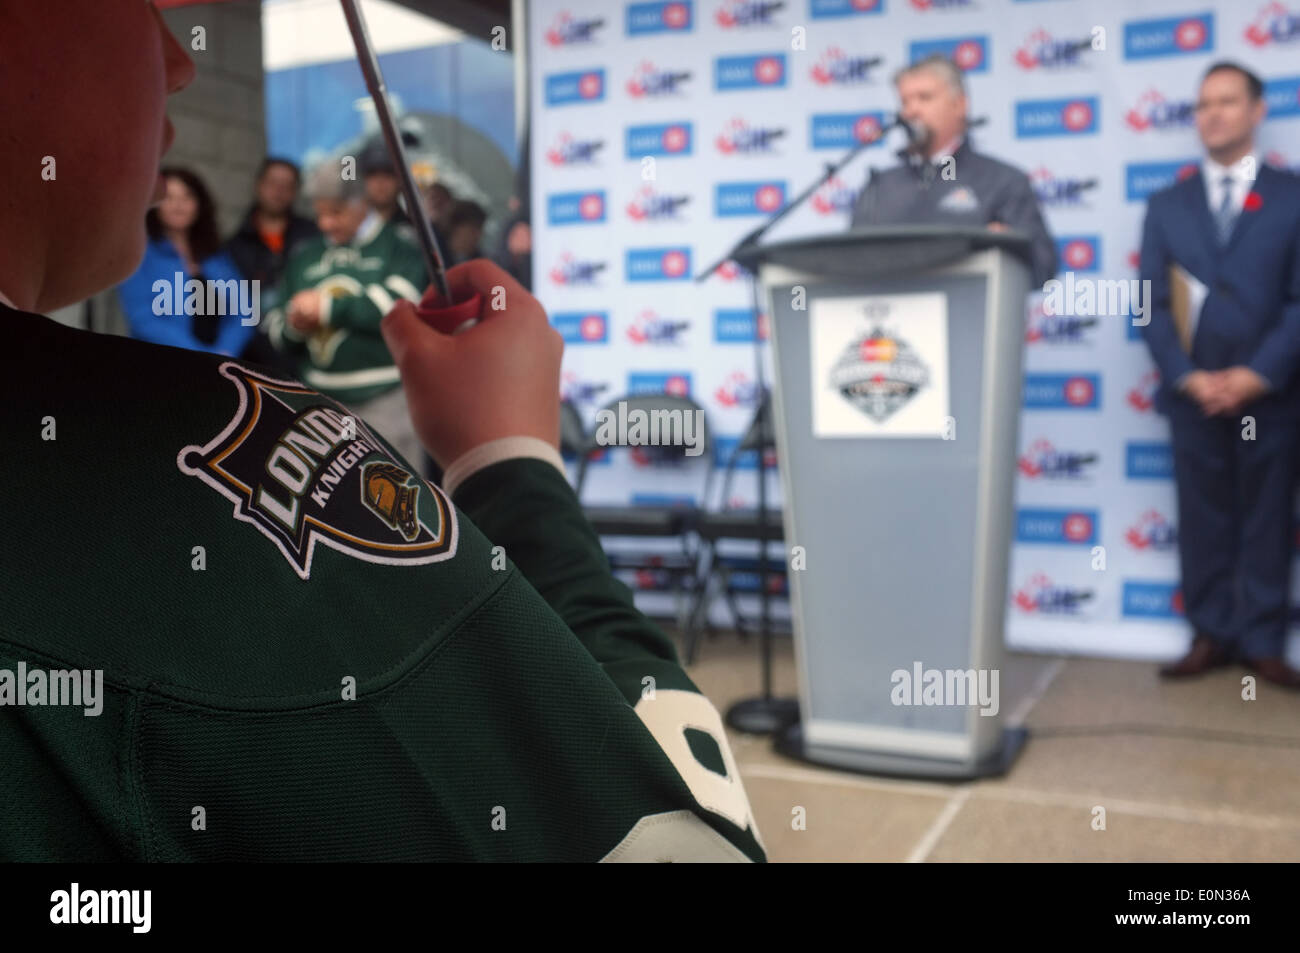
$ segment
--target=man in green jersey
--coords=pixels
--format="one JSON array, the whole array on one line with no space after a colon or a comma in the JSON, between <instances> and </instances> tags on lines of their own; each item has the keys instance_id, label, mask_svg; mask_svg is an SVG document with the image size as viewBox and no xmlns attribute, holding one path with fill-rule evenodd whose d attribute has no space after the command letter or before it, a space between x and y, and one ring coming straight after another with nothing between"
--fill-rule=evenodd
<instances>
[{"instance_id":1,"label":"man in green jersey","mask_svg":"<svg viewBox=\"0 0 1300 953\"><path fill-rule=\"evenodd\" d=\"M172 139L164 99L190 82L194 68L151 5L137 0L54 0L7 5L0 47L0 314L11 340L1 354L0 442L9 501L0 551L0 858L36 860L512 859L517 860L764 860L763 847L719 718L677 663L672 644L634 608L628 590L616 582L559 466L557 390L561 343L537 302L494 265L473 261L447 273L454 293L507 301L456 337L438 335L401 302L383 319L382 332L403 378L416 430L447 476L434 488L362 418L310 386L234 360L68 329L39 315L113 285L136 266L144 249L144 211L157 196L159 161Z\"/></svg>"}]
</instances>

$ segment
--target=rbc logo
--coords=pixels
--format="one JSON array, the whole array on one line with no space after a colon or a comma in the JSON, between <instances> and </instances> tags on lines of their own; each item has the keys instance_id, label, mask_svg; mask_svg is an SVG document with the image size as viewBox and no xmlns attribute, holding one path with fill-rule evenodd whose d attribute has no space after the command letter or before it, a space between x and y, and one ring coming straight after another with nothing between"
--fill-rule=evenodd
<instances>
[{"instance_id":1,"label":"rbc logo","mask_svg":"<svg viewBox=\"0 0 1300 953\"><path fill-rule=\"evenodd\" d=\"M1122 598L1122 614L1126 617L1151 618L1172 618L1181 617L1184 612L1182 592L1176 583L1156 583L1125 581L1123 585Z\"/></svg>"},{"instance_id":2,"label":"rbc logo","mask_svg":"<svg viewBox=\"0 0 1300 953\"><path fill-rule=\"evenodd\" d=\"M547 105L564 105L568 104L596 102L604 99L604 69L585 70L548 75L545 81L546 101Z\"/></svg>"},{"instance_id":3,"label":"rbc logo","mask_svg":"<svg viewBox=\"0 0 1300 953\"><path fill-rule=\"evenodd\" d=\"M821 56L811 69L811 77L818 86L845 85L853 85L867 82L871 79L870 71L882 62L883 57L849 57L840 47L830 47Z\"/></svg>"},{"instance_id":4,"label":"rbc logo","mask_svg":"<svg viewBox=\"0 0 1300 953\"><path fill-rule=\"evenodd\" d=\"M1056 239L1058 256L1063 270L1079 272L1096 272L1100 266L1100 238L1095 236L1069 236Z\"/></svg>"},{"instance_id":5,"label":"rbc logo","mask_svg":"<svg viewBox=\"0 0 1300 953\"><path fill-rule=\"evenodd\" d=\"M931 10L947 10L974 7L974 0L910 0L911 5L916 11L927 12Z\"/></svg>"},{"instance_id":6,"label":"rbc logo","mask_svg":"<svg viewBox=\"0 0 1300 953\"><path fill-rule=\"evenodd\" d=\"M1091 545L1096 542L1098 515L1094 510L1022 509L1017 512L1017 540L1021 542L1073 545Z\"/></svg>"},{"instance_id":7,"label":"rbc logo","mask_svg":"<svg viewBox=\"0 0 1300 953\"><path fill-rule=\"evenodd\" d=\"M1172 449L1169 443L1139 442L1128 442L1126 446L1126 476L1130 479L1172 479L1174 474Z\"/></svg>"},{"instance_id":8,"label":"rbc logo","mask_svg":"<svg viewBox=\"0 0 1300 953\"><path fill-rule=\"evenodd\" d=\"M884 11L885 0L811 0L810 12L813 19L841 17L865 14L878 14Z\"/></svg>"},{"instance_id":9,"label":"rbc logo","mask_svg":"<svg viewBox=\"0 0 1300 953\"><path fill-rule=\"evenodd\" d=\"M1167 18L1131 22L1124 25L1124 50L1126 59L1137 59L1205 52L1214 49L1214 13L1207 13L1200 16Z\"/></svg>"},{"instance_id":10,"label":"rbc logo","mask_svg":"<svg viewBox=\"0 0 1300 953\"><path fill-rule=\"evenodd\" d=\"M559 331L565 342L577 344L594 343L606 343L608 339L608 315L604 312L558 312L553 315L553 326Z\"/></svg>"},{"instance_id":11,"label":"rbc logo","mask_svg":"<svg viewBox=\"0 0 1300 953\"><path fill-rule=\"evenodd\" d=\"M811 143L813 148L844 148L864 143L878 144L882 142L882 130L885 119L883 112L876 111L863 113L814 114L811 119Z\"/></svg>"},{"instance_id":12,"label":"rbc logo","mask_svg":"<svg viewBox=\"0 0 1300 953\"><path fill-rule=\"evenodd\" d=\"M691 253L689 247L629 249L626 254L626 280L630 282L643 281L690 280L690 269Z\"/></svg>"},{"instance_id":13,"label":"rbc logo","mask_svg":"<svg viewBox=\"0 0 1300 953\"><path fill-rule=\"evenodd\" d=\"M1014 58L1017 65L1023 70L1068 68L1083 65L1082 53L1091 49L1091 39L1073 40L1060 40L1053 37L1048 31L1040 28L1029 35L1015 54Z\"/></svg>"},{"instance_id":14,"label":"rbc logo","mask_svg":"<svg viewBox=\"0 0 1300 953\"><path fill-rule=\"evenodd\" d=\"M1100 379L1098 374L1025 374L1023 406L1028 409L1098 409L1100 405Z\"/></svg>"},{"instance_id":15,"label":"rbc logo","mask_svg":"<svg viewBox=\"0 0 1300 953\"><path fill-rule=\"evenodd\" d=\"M988 38L984 36L968 36L945 39L915 41L910 44L910 55L913 62L936 53L944 55L965 73L982 73L988 70L987 58Z\"/></svg>"},{"instance_id":16,"label":"rbc logo","mask_svg":"<svg viewBox=\"0 0 1300 953\"><path fill-rule=\"evenodd\" d=\"M675 123L635 126L629 127L626 132L626 144L627 158L635 159L647 156L680 156L692 154L692 124L688 122Z\"/></svg>"},{"instance_id":17,"label":"rbc logo","mask_svg":"<svg viewBox=\"0 0 1300 953\"><path fill-rule=\"evenodd\" d=\"M1017 137L1029 137L1090 134L1097 132L1099 104L1098 98L1094 96L1071 99L1038 100L1017 102L1015 116Z\"/></svg>"},{"instance_id":18,"label":"rbc logo","mask_svg":"<svg viewBox=\"0 0 1300 953\"><path fill-rule=\"evenodd\" d=\"M729 91L768 87L784 87L786 83L786 59L784 53L771 53L720 57L715 60L715 88L719 91Z\"/></svg>"},{"instance_id":19,"label":"rbc logo","mask_svg":"<svg viewBox=\"0 0 1300 953\"><path fill-rule=\"evenodd\" d=\"M1171 162L1131 163L1126 166L1126 200L1131 201L1145 201L1152 194L1170 186L1196 173L1198 169L1198 159L1187 159Z\"/></svg>"},{"instance_id":20,"label":"rbc logo","mask_svg":"<svg viewBox=\"0 0 1300 953\"><path fill-rule=\"evenodd\" d=\"M554 194L548 197L548 223L554 226L569 224L591 224L605 222L605 197L603 191L592 191Z\"/></svg>"},{"instance_id":21,"label":"rbc logo","mask_svg":"<svg viewBox=\"0 0 1300 953\"><path fill-rule=\"evenodd\" d=\"M734 183L720 183L715 188L715 215L721 217L770 214L780 209L785 203L786 187L783 181L770 181L768 182Z\"/></svg>"},{"instance_id":22,"label":"rbc logo","mask_svg":"<svg viewBox=\"0 0 1300 953\"><path fill-rule=\"evenodd\" d=\"M654 394L664 393L674 396L689 397L691 390L691 374L687 372L629 372L627 391L629 395Z\"/></svg>"},{"instance_id":23,"label":"rbc logo","mask_svg":"<svg viewBox=\"0 0 1300 953\"><path fill-rule=\"evenodd\" d=\"M770 154L775 151L774 144L777 139L784 137L785 129L778 127L752 127L744 119L736 117L730 120L715 140L715 147L724 155L755 154Z\"/></svg>"},{"instance_id":24,"label":"rbc logo","mask_svg":"<svg viewBox=\"0 0 1300 953\"><path fill-rule=\"evenodd\" d=\"M651 2L633 3L628 6L626 12L626 33L630 36L670 32L688 32L692 26L692 0L679 0L679 2Z\"/></svg>"},{"instance_id":25,"label":"rbc logo","mask_svg":"<svg viewBox=\"0 0 1300 953\"><path fill-rule=\"evenodd\" d=\"M1290 77L1266 81L1264 93L1270 118L1275 118L1300 115L1300 77Z\"/></svg>"},{"instance_id":26,"label":"rbc logo","mask_svg":"<svg viewBox=\"0 0 1300 953\"><path fill-rule=\"evenodd\" d=\"M718 343L751 343L754 339L755 315L753 309L716 309L714 313L714 340ZM766 339L766 323L765 316L759 316L759 328L762 339Z\"/></svg>"}]
</instances>

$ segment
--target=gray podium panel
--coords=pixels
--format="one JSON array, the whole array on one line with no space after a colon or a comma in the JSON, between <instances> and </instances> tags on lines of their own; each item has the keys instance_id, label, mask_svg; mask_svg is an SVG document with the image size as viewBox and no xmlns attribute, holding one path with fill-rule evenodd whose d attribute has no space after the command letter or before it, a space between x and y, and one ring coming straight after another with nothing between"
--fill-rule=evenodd
<instances>
[{"instance_id":1,"label":"gray podium panel","mask_svg":"<svg viewBox=\"0 0 1300 953\"><path fill-rule=\"evenodd\" d=\"M977 695L966 704L917 704L921 687L897 688L894 672L907 672L911 681L923 671L984 673L986 689L1000 670L1014 489L1013 468L1020 405L1024 271L1003 251L986 249L957 264L908 275L849 279L767 263L760 268L771 317L777 373L775 396L777 438L784 494L786 546L805 546L806 568L790 573L800 685L802 755L813 760L878 772L957 777L983 773L1003 755L1002 711L983 716ZM934 294L942 295L947 347L947 413L952 419L951 436L817 436L814 428L813 320L821 302L843 302L868 296ZM806 309L793 308L795 285L806 289ZM910 336L905 313L894 319L901 339Z\"/></svg>"}]
</instances>

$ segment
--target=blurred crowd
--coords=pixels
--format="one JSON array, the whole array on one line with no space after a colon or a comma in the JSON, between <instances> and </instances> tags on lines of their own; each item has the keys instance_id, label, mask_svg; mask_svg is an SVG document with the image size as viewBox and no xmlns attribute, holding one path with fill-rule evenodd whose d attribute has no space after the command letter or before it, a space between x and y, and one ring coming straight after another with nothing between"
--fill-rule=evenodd
<instances>
[{"instance_id":1,"label":"blurred crowd","mask_svg":"<svg viewBox=\"0 0 1300 953\"><path fill-rule=\"evenodd\" d=\"M139 269L117 289L130 336L141 340L222 354L259 364L300 379L350 407L380 429L410 461L423 457L409 424L398 376L379 331L379 321L400 297L418 301L429 282L412 223L400 200L401 182L382 141L372 142L358 158L356 176L344 177L337 163L323 163L304 180L298 165L284 158L266 157L255 176L249 208L234 231L222 241L213 196L198 173L181 167L164 167L165 196L147 215L148 247ZM511 217L501 225L499 245L489 257L482 248L489 215L480 203L456 196L443 182L421 184L422 206L448 267L476 258L490 257L531 290L531 234L529 221L517 197L510 199ZM260 302L258 321L196 295L180 315L158 303L173 300L172 287L190 288L234 280L258 281ZM311 217L297 213L301 191Z\"/></svg>"}]
</instances>

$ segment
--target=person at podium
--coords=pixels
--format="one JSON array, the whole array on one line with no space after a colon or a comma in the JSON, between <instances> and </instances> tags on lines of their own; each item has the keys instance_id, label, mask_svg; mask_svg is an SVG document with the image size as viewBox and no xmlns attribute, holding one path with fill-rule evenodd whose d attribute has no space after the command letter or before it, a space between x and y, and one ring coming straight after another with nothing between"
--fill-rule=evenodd
<instances>
[{"instance_id":1,"label":"person at podium","mask_svg":"<svg viewBox=\"0 0 1300 953\"><path fill-rule=\"evenodd\" d=\"M900 99L899 116L908 134L908 146L899 152L901 165L882 171L874 169L852 213L850 227L892 224L985 225L994 230L1015 229L1030 236L1031 281L1037 288L1056 274L1058 263L1055 243L1048 231L1027 175L1015 167L974 151L968 138L968 99L962 72L950 59L935 53L900 70L893 79Z\"/></svg>"}]
</instances>

